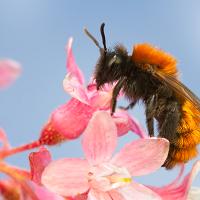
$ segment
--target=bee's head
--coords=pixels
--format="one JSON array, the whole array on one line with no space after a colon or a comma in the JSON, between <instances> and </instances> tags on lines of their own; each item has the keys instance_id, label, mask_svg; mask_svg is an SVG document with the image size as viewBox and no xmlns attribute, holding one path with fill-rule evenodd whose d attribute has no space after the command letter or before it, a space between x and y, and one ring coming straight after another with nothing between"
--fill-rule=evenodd
<instances>
[{"instance_id":1,"label":"bee's head","mask_svg":"<svg viewBox=\"0 0 200 200\"><path fill-rule=\"evenodd\" d=\"M105 24L103 22L100 29L104 48L100 47L100 46L96 39L85 29L86 34L89 36L100 50L100 56L95 69L94 77L96 80L97 85L97 89L98 89L106 83L112 83L127 75L127 72L128 68L126 67L129 59L127 51L122 45L116 45L113 50L108 50L106 46L106 42L105 38L104 29Z\"/></svg>"}]
</instances>

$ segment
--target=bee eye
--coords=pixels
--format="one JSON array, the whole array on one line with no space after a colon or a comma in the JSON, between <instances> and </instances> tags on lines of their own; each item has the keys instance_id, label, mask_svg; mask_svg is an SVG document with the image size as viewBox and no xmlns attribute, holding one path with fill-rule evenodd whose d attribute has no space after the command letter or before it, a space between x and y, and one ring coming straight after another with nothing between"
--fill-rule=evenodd
<instances>
[{"instance_id":1,"label":"bee eye","mask_svg":"<svg viewBox=\"0 0 200 200\"><path fill-rule=\"evenodd\" d=\"M120 64L121 63L121 59L116 55L114 55L109 62L108 65L110 67L115 63L116 64Z\"/></svg>"},{"instance_id":2,"label":"bee eye","mask_svg":"<svg viewBox=\"0 0 200 200\"><path fill-rule=\"evenodd\" d=\"M117 57L118 56L114 55L109 62L108 65L110 68L113 64L114 63L115 63Z\"/></svg>"},{"instance_id":3,"label":"bee eye","mask_svg":"<svg viewBox=\"0 0 200 200\"><path fill-rule=\"evenodd\" d=\"M121 62L121 58L120 58L116 56L115 62L116 64L120 64Z\"/></svg>"}]
</instances>

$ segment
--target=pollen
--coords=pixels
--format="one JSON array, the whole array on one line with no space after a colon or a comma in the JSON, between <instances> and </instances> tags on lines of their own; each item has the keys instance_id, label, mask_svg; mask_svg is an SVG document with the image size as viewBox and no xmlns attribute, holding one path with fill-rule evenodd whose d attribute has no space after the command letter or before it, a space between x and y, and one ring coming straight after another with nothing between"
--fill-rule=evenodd
<instances>
[{"instance_id":1,"label":"pollen","mask_svg":"<svg viewBox=\"0 0 200 200\"><path fill-rule=\"evenodd\" d=\"M131 183L132 181L132 179L130 178L120 178L120 181L126 183Z\"/></svg>"},{"instance_id":2,"label":"pollen","mask_svg":"<svg viewBox=\"0 0 200 200\"><path fill-rule=\"evenodd\" d=\"M107 176L107 177L113 185L113 183L118 183L120 182L123 183L128 183L132 182L132 178L128 177L122 177L116 174L112 174L114 175Z\"/></svg>"}]
</instances>

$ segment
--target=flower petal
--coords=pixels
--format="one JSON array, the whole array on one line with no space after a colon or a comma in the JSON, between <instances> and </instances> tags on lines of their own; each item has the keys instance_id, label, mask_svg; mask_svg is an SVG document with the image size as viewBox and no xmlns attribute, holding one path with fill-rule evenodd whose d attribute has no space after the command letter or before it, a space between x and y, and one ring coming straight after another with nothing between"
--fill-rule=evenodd
<instances>
[{"instance_id":1,"label":"flower petal","mask_svg":"<svg viewBox=\"0 0 200 200\"><path fill-rule=\"evenodd\" d=\"M74 56L72 50L72 48L73 38L70 38L66 47L67 55L67 61L66 65L67 67L67 71L71 73L72 75L73 73L73 76L77 78L77 79L80 84L84 84L84 77L81 71L77 65L75 61Z\"/></svg>"},{"instance_id":2,"label":"flower petal","mask_svg":"<svg viewBox=\"0 0 200 200\"><path fill-rule=\"evenodd\" d=\"M91 107L87 105L82 103L76 99L72 98L70 101L63 105L59 107L52 113L50 121L55 130L66 137L66 139L74 139L80 136L86 127L94 111L95 110Z\"/></svg>"},{"instance_id":3,"label":"flower petal","mask_svg":"<svg viewBox=\"0 0 200 200\"><path fill-rule=\"evenodd\" d=\"M96 83L90 83L87 87L87 94L90 100L90 105L94 108L99 108L104 110L109 109L111 104L112 94L113 89L112 88L109 90L105 90L104 87L100 90L97 90L97 88Z\"/></svg>"},{"instance_id":4,"label":"flower petal","mask_svg":"<svg viewBox=\"0 0 200 200\"><path fill-rule=\"evenodd\" d=\"M31 177L32 181L33 181L38 184L41 184L41 177L42 173L47 165L51 162L51 157L50 153L45 147L41 147L38 152L34 152L30 153L29 158L30 165L31 169Z\"/></svg>"},{"instance_id":5,"label":"flower petal","mask_svg":"<svg viewBox=\"0 0 200 200\"><path fill-rule=\"evenodd\" d=\"M65 159L61 159L53 162L48 165L45 169L42 175L42 184L46 187L51 191L63 196L74 196L78 194L86 192L89 188L87 177L88 169L88 162L85 160L78 159L72 158L73 159L67 158Z\"/></svg>"},{"instance_id":6,"label":"flower petal","mask_svg":"<svg viewBox=\"0 0 200 200\"><path fill-rule=\"evenodd\" d=\"M90 190L88 194L88 199L86 200L113 200L109 194L110 193L104 192L102 192L94 190ZM114 199L117 200L119 199Z\"/></svg>"},{"instance_id":7,"label":"flower petal","mask_svg":"<svg viewBox=\"0 0 200 200\"><path fill-rule=\"evenodd\" d=\"M186 182L186 186L185 190L188 191L190 188L192 184L192 183L197 175L200 171L200 161L197 161L193 166L192 171L188 174L184 180L185 184Z\"/></svg>"},{"instance_id":8,"label":"flower petal","mask_svg":"<svg viewBox=\"0 0 200 200\"><path fill-rule=\"evenodd\" d=\"M90 99L90 104L93 108L108 109L110 108L112 96L112 92L99 91L95 91L92 95Z\"/></svg>"},{"instance_id":9,"label":"flower petal","mask_svg":"<svg viewBox=\"0 0 200 200\"><path fill-rule=\"evenodd\" d=\"M7 59L3 60L1 60L0 63L0 88L3 88L8 86L13 83L20 74L21 72L21 67L19 63L15 61Z\"/></svg>"},{"instance_id":10,"label":"flower petal","mask_svg":"<svg viewBox=\"0 0 200 200\"><path fill-rule=\"evenodd\" d=\"M95 165L103 162L109 160L112 154L113 153L117 143L117 130L113 120L109 113L108 113L104 111L98 111L93 114L93 115L85 131L84 131L82 143L83 149L86 157L90 164Z\"/></svg>"},{"instance_id":11,"label":"flower petal","mask_svg":"<svg viewBox=\"0 0 200 200\"><path fill-rule=\"evenodd\" d=\"M49 191L45 188L34 183L35 182L30 182L30 184L32 187L34 191L34 192L38 198L38 200L66 200L66 199L50 191Z\"/></svg>"},{"instance_id":12,"label":"flower petal","mask_svg":"<svg viewBox=\"0 0 200 200\"><path fill-rule=\"evenodd\" d=\"M196 189L192 188L190 188L193 181L196 176L200 170L200 161L197 161L193 166L192 170L191 171L188 175L184 177L183 181L180 184L179 181L182 178L179 176L183 174L183 170L181 168L181 171L177 178L172 183L162 187L156 187L148 186L149 188L161 196L163 200L169 200L173 199L184 200L198 200L199 198L198 194L200 193L200 188ZM198 196L196 199L196 195Z\"/></svg>"},{"instance_id":13,"label":"flower petal","mask_svg":"<svg viewBox=\"0 0 200 200\"><path fill-rule=\"evenodd\" d=\"M200 188L198 187L191 187L191 188L188 195L187 200L199 200L200 196Z\"/></svg>"},{"instance_id":14,"label":"flower petal","mask_svg":"<svg viewBox=\"0 0 200 200\"><path fill-rule=\"evenodd\" d=\"M161 200L161 197L146 187L140 184L133 182L133 183L125 187L118 188L117 191L123 196L125 200L156 200Z\"/></svg>"},{"instance_id":15,"label":"flower petal","mask_svg":"<svg viewBox=\"0 0 200 200\"><path fill-rule=\"evenodd\" d=\"M116 190L112 190L108 192L110 196L111 196L113 200L125 200L125 198L121 195L123 194L121 194Z\"/></svg>"},{"instance_id":16,"label":"flower petal","mask_svg":"<svg viewBox=\"0 0 200 200\"><path fill-rule=\"evenodd\" d=\"M73 40L71 37L69 40L66 48L67 52L67 62L66 66L67 66L68 73L63 81L63 86L65 91L67 92L73 97L84 103L88 104L88 99L86 91L83 85L84 83L84 78L82 73L78 66L77 66L73 55L72 48L72 44Z\"/></svg>"},{"instance_id":17,"label":"flower petal","mask_svg":"<svg viewBox=\"0 0 200 200\"><path fill-rule=\"evenodd\" d=\"M77 99L81 102L87 104L89 104L89 100L85 89L83 85L79 83L78 78L71 73L68 73L63 81L63 86L65 91L68 93L73 97Z\"/></svg>"},{"instance_id":18,"label":"flower petal","mask_svg":"<svg viewBox=\"0 0 200 200\"><path fill-rule=\"evenodd\" d=\"M88 190L87 192L82 194L78 194L77 196L73 197L67 197L66 200L88 200Z\"/></svg>"},{"instance_id":19,"label":"flower petal","mask_svg":"<svg viewBox=\"0 0 200 200\"><path fill-rule=\"evenodd\" d=\"M146 138L148 137L147 135L137 120L128 114L128 112L120 109L119 109L114 113L113 118L116 124L118 131L118 136L121 136L125 134L129 131L131 131L135 133L142 138Z\"/></svg>"},{"instance_id":20,"label":"flower petal","mask_svg":"<svg viewBox=\"0 0 200 200\"><path fill-rule=\"evenodd\" d=\"M133 177L134 176L138 176L147 174L152 172L156 170L161 167L162 163L163 164L167 157L169 148L169 143L166 139L160 138L151 138L149 139L139 139L128 144L123 148L121 150L112 160L112 163L122 167L126 167Z\"/></svg>"}]
</instances>

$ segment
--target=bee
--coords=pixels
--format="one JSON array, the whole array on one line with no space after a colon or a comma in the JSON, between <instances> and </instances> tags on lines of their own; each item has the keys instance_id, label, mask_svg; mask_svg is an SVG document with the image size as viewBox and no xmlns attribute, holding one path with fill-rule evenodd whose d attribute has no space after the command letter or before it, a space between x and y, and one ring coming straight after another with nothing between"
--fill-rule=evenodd
<instances>
[{"instance_id":1,"label":"bee","mask_svg":"<svg viewBox=\"0 0 200 200\"><path fill-rule=\"evenodd\" d=\"M198 153L197 146L200 142L200 101L198 97L180 81L178 75L177 62L175 58L162 50L147 43L137 44L133 47L132 55L129 55L125 47L120 44L115 46L113 50L106 47L106 40L104 30L105 23L103 23L100 28L103 46L103 49L98 42L85 28L85 32L100 50L100 56L97 62L94 74L94 78L96 79L97 89L100 89L104 84L117 82L113 90L111 105L111 113L112 115L115 111L118 96L121 90L130 103L125 109L132 108L139 100L143 102L145 107L146 122L148 133L150 137L154 137L154 118L158 123L158 137L163 137L170 141L170 147L167 159L163 165L167 169L172 169L175 165L185 163L197 156Z\"/></svg>"}]
</instances>

